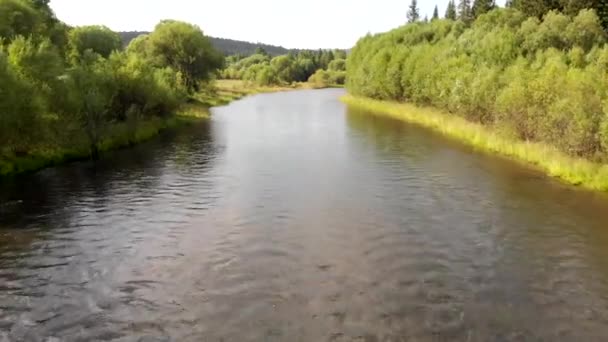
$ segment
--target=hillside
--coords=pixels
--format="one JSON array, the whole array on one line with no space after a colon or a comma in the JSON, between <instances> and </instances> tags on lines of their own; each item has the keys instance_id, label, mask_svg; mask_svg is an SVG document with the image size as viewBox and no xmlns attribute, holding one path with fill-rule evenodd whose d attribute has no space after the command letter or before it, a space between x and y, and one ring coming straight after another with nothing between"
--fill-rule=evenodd
<instances>
[{"instance_id":1,"label":"hillside","mask_svg":"<svg viewBox=\"0 0 608 342\"><path fill-rule=\"evenodd\" d=\"M209 37L214 47L226 55L242 54L243 55L250 55L254 54L257 48L261 48L273 56L283 55L291 51L283 47L259 43L254 43L229 39L221 38ZM133 39L140 35L149 33L147 32L142 32L134 31L132 32L119 32L124 44L126 45Z\"/></svg>"}]
</instances>

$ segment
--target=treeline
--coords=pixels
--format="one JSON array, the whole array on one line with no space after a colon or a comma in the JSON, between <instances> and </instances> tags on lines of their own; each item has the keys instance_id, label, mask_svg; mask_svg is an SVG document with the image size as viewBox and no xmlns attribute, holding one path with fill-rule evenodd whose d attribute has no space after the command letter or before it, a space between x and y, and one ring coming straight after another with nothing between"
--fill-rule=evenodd
<instances>
[{"instance_id":1,"label":"treeline","mask_svg":"<svg viewBox=\"0 0 608 342\"><path fill-rule=\"evenodd\" d=\"M260 43L254 43L230 39L213 37L209 36L210 41L214 48L222 53L226 56L234 55L249 56L256 53L257 49L262 49L272 56L276 56L286 54L293 51L283 47ZM131 41L141 35L146 35L150 32L140 31L128 31L124 32L118 32L121 37L124 46L128 45Z\"/></svg>"},{"instance_id":2,"label":"treeline","mask_svg":"<svg viewBox=\"0 0 608 342\"><path fill-rule=\"evenodd\" d=\"M258 49L257 53L248 57L234 55L226 58L226 68L221 72L221 76L226 79L238 79L264 86L273 85L285 85L297 82L310 82L319 87L344 84L346 75L346 52L342 50L327 50L291 52L285 55L273 57L262 49Z\"/></svg>"},{"instance_id":3,"label":"treeline","mask_svg":"<svg viewBox=\"0 0 608 342\"><path fill-rule=\"evenodd\" d=\"M18 156L39 155L60 150L89 150L95 158L100 147L116 127L122 127L129 136L124 139L136 139L138 123L148 120L158 120L170 117L183 102L216 72L223 65L223 56L212 48L211 44L198 27L187 23L172 21L162 21L151 34L138 37L124 49L118 34L103 26L70 27L56 19L46 0L0 0L0 169L2 162Z\"/></svg>"},{"instance_id":4,"label":"treeline","mask_svg":"<svg viewBox=\"0 0 608 342\"><path fill-rule=\"evenodd\" d=\"M556 11L569 16L576 16L582 9L591 9L595 11L604 29L608 31L608 1L604 0L506 0L506 7L517 9L526 16L531 17L536 17L540 19L546 14L552 11ZM445 11L444 19L459 20L468 24L473 20L486 13L497 8L496 0L450 0ZM420 14L417 0L411 0L407 15L408 22L411 23L420 20ZM439 9L436 5L431 19L439 19Z\"/></svg>"},{"instance_id":5,"label":"treeline","mask_svg":"<svg viewBox=\"0 0 608 342\"><path fill-rule=\"evenodd\" d=\"M550 11L539 18L536 12L523 12L515 8L491 10L469 23L462 20L438 19L427 23L415 22L386 33L366 36L359 41L349 56L347 66L348 88L353 94L379 99L414 102L421 105L438 107L470 120L492 126L503 133L525 140L549 143L567 154L603 161L608 160L608 39L601 20L594 9L583 9L574 16L556 11ZM517 7L535 3L532 0L516 0L512 6ZM536 3L562 3L556 0ZM580 5L579 0L568 3Z\"/></svg>"}]
</instances>

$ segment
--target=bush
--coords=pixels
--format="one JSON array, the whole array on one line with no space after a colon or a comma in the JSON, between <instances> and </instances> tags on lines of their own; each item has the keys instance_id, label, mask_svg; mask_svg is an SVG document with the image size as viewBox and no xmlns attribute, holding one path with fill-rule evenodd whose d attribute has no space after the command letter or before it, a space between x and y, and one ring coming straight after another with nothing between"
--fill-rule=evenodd
<instances>
[{"instance_id":1,"label":"bush","mask_svg":"<svg viewBox=\"0 0 608 342\"><path fill-rule=\"evenodd\" d=\"M69 53L73 62L79 62L86 51L90 51L96 53L105 58L109 57L111 53L120 49L122 45L120 36L105 26L85 26L72 29L69 33L69 39L68 43L70 52Z\"/></svg>"},{"instance_id":2,"label":"bush","mask_svg":"<svg viewBox=\"0 0 608 342\"><path fill-rule=\"evenodd\" d=\"M239 79L255 83L259 85L281 85L290 84L294 82L305 82L319 69L325 70L325 67L334 74L334 78L331 82L339 84L343 84L345 80L345 52L337 50L333 51L329 50L321 50L314 52L304 50L300 52L283 55L272 58L266 54L258 53L242 59L238 56L231 56L227 58L227 63L226 68L219 74L226 79Z\"/></svg>"},{"instance_id":3,"label":"bush","mask_svg":"<svg viewBox=\"0 0 608 342\"><path fill-rule=\"evenodd\" d=\"M319 69L309 78L308 82L309 82L315 87L321 88L329 86L331 83L331 74L323 69Z\"/></svg>"}]
</instances>

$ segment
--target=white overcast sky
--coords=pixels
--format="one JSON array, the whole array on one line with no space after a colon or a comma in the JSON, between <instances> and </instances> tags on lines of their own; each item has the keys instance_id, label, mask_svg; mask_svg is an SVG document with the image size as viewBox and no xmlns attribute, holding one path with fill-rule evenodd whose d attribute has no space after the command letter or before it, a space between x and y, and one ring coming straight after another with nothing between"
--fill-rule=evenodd
<instances>
[{"instance_id":1,"label":"white overcast sky","mask_svg":"<svg viewBox=\"0 0 608 342\"><path fill-rule=\"evenodd\" d=\"M359 38L369 32L374 33L386 31L401 25L405 22L409 0L213 0L173 0L169 1L153 0L51 0L51 6L55 11L58 18L71 25L82 25L103 24L117 31L149 31L162 19L173 19L187 21L199 25L207 35L283 46L289 48L351 48ZM439 5L440 15L444 14L448 0L418 0L422 15L431 16L435 4ZM505 0L498 0L498 4L503 4Z\"/></svg>"}]
</instances>

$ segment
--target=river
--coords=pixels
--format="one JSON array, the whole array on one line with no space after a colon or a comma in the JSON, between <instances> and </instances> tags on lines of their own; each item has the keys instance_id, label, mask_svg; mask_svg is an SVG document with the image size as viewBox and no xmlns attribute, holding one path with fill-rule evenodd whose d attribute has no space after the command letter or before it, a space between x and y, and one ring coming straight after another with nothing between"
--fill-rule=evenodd
<instances>
[{"instance_id":1,"label":"river","mask_svg":"<svg viewBox=\"0 0 608 342\"><path fill-rule=\"evenodd\" d=\"M79 163L53 168L0 183L0 341L541 341L596 341L608 339L608 196L563 185L535 171L499 157L482 154L423 129L408 124L346 108L338 99L343 90L318 90L256 95L213 110L212 119L162 136L131 149L115 152L96 163Z\"/></svg>"}]
</instances>

